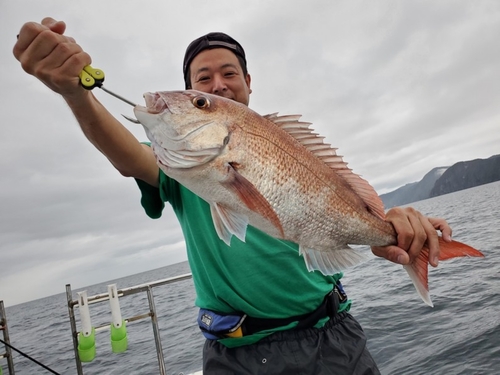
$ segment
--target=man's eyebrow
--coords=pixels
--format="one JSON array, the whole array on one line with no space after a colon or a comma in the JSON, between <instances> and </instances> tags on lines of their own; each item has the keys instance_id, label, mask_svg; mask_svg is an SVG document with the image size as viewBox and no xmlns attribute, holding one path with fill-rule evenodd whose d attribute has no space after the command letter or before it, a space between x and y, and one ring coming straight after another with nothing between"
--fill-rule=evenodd
<instances>
[{"instance_id":1,"label":"man's eyebrow","mask_svg":"<svg viewBox=\"0 0 500 375\"><path fill-rule=\"evenodd\" d=\"M208 67L202 67L198 69L195 73L195 75L200 74L198 73L209 71Z\"/></svg>"},{"instance_id":2,"label":"man's eyebrow","mask_svg":"<svg viewBox=\"0 0 500 375\"><path fill-rule=\"evenodd\" d=\"M227 63L223 65L222 64L221 68L233 68L237 69L237 66L235 64L231 63Z\"/></svg>"}]
</instances>

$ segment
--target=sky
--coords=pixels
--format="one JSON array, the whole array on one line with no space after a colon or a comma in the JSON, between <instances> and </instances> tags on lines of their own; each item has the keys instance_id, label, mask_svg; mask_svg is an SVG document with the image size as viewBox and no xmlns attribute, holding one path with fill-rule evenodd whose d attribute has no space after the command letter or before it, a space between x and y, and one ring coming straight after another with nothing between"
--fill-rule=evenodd
<instances>
[{"instance_id":1,"label":"sky","mask_svg":"<svg viewBox=\"0 0 500 375\"><path fill-rule=\"evenodd\" d=\"M86 139L62 98L24 71L11 52L22 24L49 16L67 23L66 34L73 37L92 57L92 65L106 72L105 87L139 104L144 92L183 89L182 60L186 46L194 39L213 30L227 32L244 46L252 81L250 107L260 113L300 114L333 146L355 172L367 179L380 195L420 179L434 167L500 154L500 1L481 1L337 1L260 1L144 0L140 2L120 0L73 2L58 0L0 0L0 64L1 68L0 103L0 299L8 306L63 292L67 283L78 288L184 261L186 256L182 232L169 206L159 220L148 219L139 203L140 197L135 181L122 177ZM96 88L95 95L117 117L132 115L132 108ZM147 140L142 127L123 121L140 141Z\"/></svg>"}]
</instances>

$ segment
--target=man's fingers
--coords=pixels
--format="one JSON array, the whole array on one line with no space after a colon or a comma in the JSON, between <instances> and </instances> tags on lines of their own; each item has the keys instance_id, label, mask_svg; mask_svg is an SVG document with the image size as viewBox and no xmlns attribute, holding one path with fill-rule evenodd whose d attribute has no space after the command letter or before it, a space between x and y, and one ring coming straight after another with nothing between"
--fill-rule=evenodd
<instances>
[{"instance_id":1,"label":"man's fingers","mask_svg":"<svg viewBox=\"0 0 500 375\"><path fill-rule=\"evenodd\" d=\"M409 250L412 244L414 235L415 235L413 224L410 220L411 214L409 216L408 212L412 212L413 208L402 209L397 207L390 210L387 214L386 220L390 222L394 227L397 234L397 244L400 248Z\"/></svg>"},{"instance_id":2,"label":"man's fingers","mask_svg":"<svg viewBox=\"0 0 500 375\"><path fill-rule=\"evenodd\" d=\"M14 46L13 51L15 57L19 60L22 53L30 46L34 39L38 36L40 32L47 28L35 22L29 22L24 24L17 36L17 40Z\"/></svg>"},{"instance_id":3,"label":"man's fingers","mask_svg":"<svg viewBox=\"0 0 500 375\"><path fill-rule=\"evenodd\" d=\"M48 27L53 24L57 22L56 20L50 17L46 17L42 19L41 24Z\"/></svg>"},{"instance_id":4,"label":"man's fingers","mask_svg":"<svg viewBox=\"0 0 500 375\"><path fill-rule=\"evenodd\" d=\"M26 24L22 27L16 44L13 51L15 56L21 63L22 68L28 73L36 77L54 91L62 95L71 95L77 93L79 80L79 75L84 66L89 65L91 61L90 57L73 39L62 34L66 28L64 22L56 21L51 18L46 18L39 24L31 22Z\"/></svg>"},{"instance_id":5,"label":"man's fingers","mask_svg":"<svg viewBox=\"0 0 500 375\"><path fill-rule=\"evenodd\" d=\"M451 229L445 220L433 218L427 218L415 209L409 207L404 209L400 208L391 209L387 214L387 221L391 222L395 229L397 234L397 246L402 249L407 251L410 263L414 261L420 254L425 245L429 250L429 263L433 266L437 266L440 252L438 236L435 229L442 231L443 237L446 241L451 241Z\"/></svg>"},{"instance_id":6,"label":"man's fingers","mask_svg":"<svg viewBox=\"0 0 500 375\"><path fill-rule=\"evenodd\" d=\"M415 215L409 215L408 220L411 226L413 232L413 236L411 240L411 243L408 249L408 253L410 258L410 262L417 258L421 251L425 243L427 238L427 234L423 223L425 219L419 212L415 211Z\"/></svg>"},{"instance_id":7,"label":"man's fingers","mask_svg":"<svg viewBox=\"0 0 500 375\"><path fill-rule=\"evenodd\" d=\"M43 64L38 72L39 78L43 80L48 78L49 75L54 73L57 69L58 75L56 75L65 81L68 77L74 77L75 82L79 82L79 74L85 65L89 65L91 62L90 56L81 49L78 45L71 43L60 43L54 48L53 52L44 59ZM55 76L51 79L55 80Z\"/></svg>"},{"instance_id":8,"label":"man's fingers","mask_svg":"<svg viewBox=\"0 0 500 375\"><path fill-rule=\"evenodd\" d=\"M436 230L433 225L427 217L421 216L421 222L426 234L426 243L429 250L429 262L432 266L437 267L439 262L440 249L438 236Z\"/></svg>"},{"instance_id":9,"label":"man's fingers","mask_svg":"<svg viewBox=\"0 0 500 375\"><path fill-rule=\"evenodd\" d=\"M47 27L52 31L61 35L64 34L66 28L66 24L62 21L57 21L50 17L47 17L43 19L41 23L42 25Z\"/></svg>"},{"instance_id":10,"label":"man's fingers","mask_svg":"<svg viewBox=\"0 0 500 375\"><path fill-rule=\"evenodd\" d=\"M449 225L445 219L439 218L433 218L429 217L428 219L436 230L439 230L442 234L442 238L447 242L451 242L452 240L452 229Z\"/></svg>"},{"instance_id":11,"label":"man's fingers","mask_svg":"<svg viewBox=\"0 0 500 375\"><path fill-rule=\"evenodd\" d=\"M384 258L394 263L404 265L408 264L410 261L408 254L402 249L396 246L376 247L375 246L371 248L373 254L380 257Z\"/></svg>"},{"instance_id":12,"label":"man's fingers","mask_svg":"<svg viewBox=\"0 0 500 375\"><path fill-rule=\"evenodd\" d=\"M51 18L45 18L41 24L34 22L28 22L24 24L17 36L17 40L15 45L13 49L13 53L16 58L20 61L21 56L32 44L38 37L41 33L46 32L51 32L60 35L62 35L65 30L66 26L64 22L60 21L56 21ZM64 37L66 41L74 43L75 41L72 37Z\"/></svg>"},{"instance_id":13,"label":"man's fingers","mask_svg":"<svg viewBox=\"0 0 500 375\"><path fill-rule=\"evenodd\" d=\"M30 74L36 75L36 71L47 66L45 63L41 66L40 62L46 58L57 48L59 48L61 41L61 36L52 32L49 29L45 28L40 30L36 36L20 55L19 60L24 70Z\"/></svg>"}]
</instances>

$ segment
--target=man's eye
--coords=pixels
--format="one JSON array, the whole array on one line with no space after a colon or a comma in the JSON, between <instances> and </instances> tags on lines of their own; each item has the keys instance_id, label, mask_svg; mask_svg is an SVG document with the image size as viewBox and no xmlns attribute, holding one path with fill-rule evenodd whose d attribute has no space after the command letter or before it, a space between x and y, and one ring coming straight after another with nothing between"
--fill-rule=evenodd
<instances>
[{"instance_id":1,"label":"man's eye","mask_svg":"<svg viewBox=\"0 0 500 375\"><path fill-rule=\"evenodd\" d=\"M198 82L205 81L209 80L209 77L207 76L203 76L198 78Z\"/></svg>"}]
</instances>

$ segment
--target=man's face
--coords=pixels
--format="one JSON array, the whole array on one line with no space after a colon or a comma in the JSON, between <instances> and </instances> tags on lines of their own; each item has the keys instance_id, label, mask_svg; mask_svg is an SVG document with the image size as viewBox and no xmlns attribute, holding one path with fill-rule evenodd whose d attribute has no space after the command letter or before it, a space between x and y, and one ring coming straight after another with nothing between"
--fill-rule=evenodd
<instances>
[{"instance_id":1,"label":"man's face","mask_svg":"<svg viewBox=\"0 0 500 375\"><path fill-rule=\"evenodd\" d=\"M202 51L193 59L190 65L190 71L191 85L192 89L225 97L234 100L243 104L248 105L251 91L250 86L250 74L245 77L241 66L235 54L229 50L224 48L216 48Z\"/></svg>"}]
</instances>

